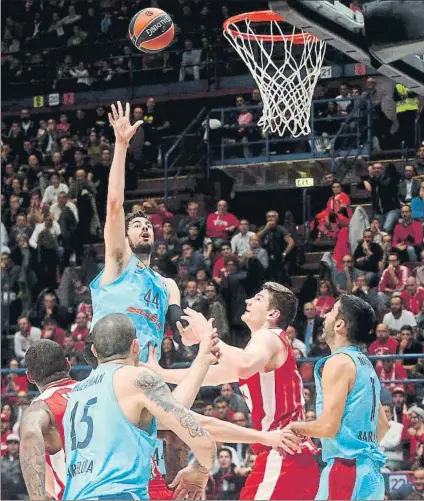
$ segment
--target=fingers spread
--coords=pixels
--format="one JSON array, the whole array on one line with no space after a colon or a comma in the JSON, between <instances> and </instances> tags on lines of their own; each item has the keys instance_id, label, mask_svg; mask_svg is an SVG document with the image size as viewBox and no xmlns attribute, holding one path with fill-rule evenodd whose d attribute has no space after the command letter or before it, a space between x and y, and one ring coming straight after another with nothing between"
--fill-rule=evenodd
<instances>
[{"instance_id":1,"label":"fingers spread","mask_svg":"<svg viewBox=\"0 0 424 501\"><path fill-rule=\"evenodd\" d=\"M117 102L119 115L120 118L124 116L123 108L121 102L119 101Z\"/></svg>"},{"instance_id":2,"label":"fingers spread","mask_svg":"<svg viewBox=\"0 0 424 501\"><path fill-rule=\"evenodd\" d=\"M130 119L130 106L129 102L126 103L125 112L125 117L129 119Z\"/></svg>"},{"instance_id":3,"label":"fingers spread","mask_svg":"<svg viewBox=\"0 0 424 501\"><path fill-rule=\"evenodd\" d=\"M119 118L118 113L114 104L112 104L111 107L113 116L116 121Z\"/></svg>"},{"instance_id":4,"label":"fingers spread","mask_svg":"<svg viewBox=\"0 0 424 501\"><path fill-rule=\"evenodd\" d=\"M111 113L108 113L108 117L109 121L110 122L113 127L115 123L115 120L113 118Z\"/></svg>"}]
</instances>

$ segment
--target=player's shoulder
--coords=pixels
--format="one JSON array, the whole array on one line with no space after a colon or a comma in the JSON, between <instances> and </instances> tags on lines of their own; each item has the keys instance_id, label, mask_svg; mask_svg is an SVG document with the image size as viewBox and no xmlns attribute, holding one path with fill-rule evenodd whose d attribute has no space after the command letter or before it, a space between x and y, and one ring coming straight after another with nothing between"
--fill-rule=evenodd
<instances>
[{"instance_id":1,"label":"player's shoulder","mask_svg":"<svg viewBox=\"0 0 424 501\"><path fill-rule=\"evenodd\" d=\"M134 387L145 392L155 389L164 383L163 379L155 372L151 369L143 366L126 366L121 368L122 369L115 374L118 378L118 384L120 385L131 386L134 390Z\"/></svg>"},{"instance_id":2,"label":"player's shoulder","mask_svg":"<svg viewBox=\"0 0 424 501\"><path fill-rule=\"evenodd\" d=\"M278 328L279 329L272 329L264 327L255 332L255 336L252 336L250 343L259 346L265 346L271 349L276 348L281 349L285 344L283 338L283 330Z\"/></svg>"},{"instance_id":3,"label":"player's shoulder","mask_svg":"<svg viewBox=\"0 0 424 501\"><path fill-rule=\"evenodd\" d=\"M356 365L352 357L344 353L337 353L327 358L325 362L323 372L325 374L330 372L336 375L342 376L344 375L348 376L356 372Z\"/></svg>"}]
</instances>

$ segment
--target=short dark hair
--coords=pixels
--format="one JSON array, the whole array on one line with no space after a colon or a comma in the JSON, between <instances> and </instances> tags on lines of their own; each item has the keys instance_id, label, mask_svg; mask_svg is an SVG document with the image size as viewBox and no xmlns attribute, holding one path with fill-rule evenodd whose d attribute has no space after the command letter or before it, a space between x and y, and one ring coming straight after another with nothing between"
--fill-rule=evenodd
<instances>
[{"instance_id":1,"label":"short dark hair","mask_svg":"<svg viewBox=\"0 0 424 501\"><path fill-rule=\"evenodd\" d=\"M227 452L230 457L231 461L233 459L233 455L231 449L230 449L226 447L222 447L217 450L217 453L218 457L220 453L223 452Z\"/></svg>"},{"instance_id":2,"label":"short dark hair","mask_svg":"<svg viewBox=\"0 0 424 501\"><path fill-rule=\"evenodd\" d=\"M263 286L263 290L268 291L270 298L269 302L271 308L274 308L280 312L278 324L279 328L285 329L293 322L297 312L298 301L294 293L289 289L275 282L266 282Z\"/></svg>"},{"instance_id":3,"label":"short dark hair","mask_svg":"<svg viewBox=\"0 0 424 501\"><path fill-rule=\"evenodd\" d=\"M134 212L132 212L128 213L125 218L125 227L127 232L129 227L129 226L133 219L138 218L144 218L150 222L152 222L150 218L144 210L141 209Z\"/></svg>"},{"instance_id":4,"label":"short dark hair","mask_svg":"<svg viewBox=\"0 0 424 501\"><path fill-rule=\"evenodd\" d=\"M98 321L93 328L92 335L93 344L96 351L99 362L103 362L127 357L129 353L133 340L136 339L136 329L134 324L128 316L120 313L113 313L105 316Z\"/></svg>"},{"instance_id":5,"label":"short dark hair","mask_svg":"<svg viewBox=\"0 0 424 501\"><path fill-rule=\"evenodd\" d=\"M224 403L228 405L228 403L226 399L222 396L221 395L217 397L216 397L213 403L215 405L220 403Z\"/></svg>"},{"instance_id":6,"label":"short dark hair","mask_svg":"<svg viewBox=\"0 0 424 501\"><path fill-rule=\"evenodd\" d=\"M69 376L68 364L62 347L57 343L51 340L46 339L42 339L35 342L30 346L25 355L25 360L28 372L35 381L37 385L42 386L51 383Z\"/></svg>"},{"instance_id":7,"label":"short dark hair","mask_svg":"<svg viewBox=\"0 0 424 501\"><path fill-rule=\"evenodd\" d=\"M370 333L376 322L376 317L374 311L370 305L355 295L349 294L342 294L339 299L339 308L338 317L344 320L347 326L347 336L350 343L355 344L366 343L370 341Z\"/></svg>"},{"instance_id":8,"label":"short dark hair","mask_svg":"<svg viewBox=\"0 0 424 501\"><path fill-rule=\"evenodd\" d=\"M413 332L413 328L409 325L403 325L400 330L401 332L404 331L409 331L411 333Z\"/></svg>"}]
</instances>

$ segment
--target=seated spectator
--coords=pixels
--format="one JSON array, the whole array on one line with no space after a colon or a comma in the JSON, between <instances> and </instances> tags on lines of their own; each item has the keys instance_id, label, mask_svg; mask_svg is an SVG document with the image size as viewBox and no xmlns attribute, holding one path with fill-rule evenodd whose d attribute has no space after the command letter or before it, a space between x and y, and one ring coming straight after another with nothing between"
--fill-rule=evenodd
<instances>
[{"instance_id":1,"label":"seated spectator","mask_svg":"<svg viewBox=\"0 0 424 501\"><path fill-rule=\"evenodd\" d=\"M155 200L151 198L143 203L143 209L150 217L155 233L155 239L162 239L162 226L165 220L172 222L173 214L167 210L164 204L157 204Z\"/></svg>"},{"instance_id":2,"label":"seated spectator","mask_svg":"<svg viewBox=\"0 0 424 501\"><path fill-rule=\"evenodd\" d=\"M194 251L192 244L187 242L182 245L182 253L181 257L179 261L180 264L186 264L188 268L190 275L195 276L199 268L204 267L205 265L203 257L198 251Z\"/></svg>"},{"instance_id":3,"label":"seated spectator","mask_svg":"<svg viewBox=\"0 0 424 501\"><path fill-rule=\"evenodd\" d=\"M421 465L413 472L413 476L412 481L413 484L411 492L406 495L401 494L401 497L395 499L415 500L422 499L424 495L424 469ZM400 488L397 490L399 491L402 489ZM408 484L405 488L409 486Z\"/></svg>"},{"instance_id":4,"label":"seated spectator","mask_svg":"<svg viewBox=\"0 0 424 501\"><path fill-rule=\"evenodd\" d=\"M243 461L248 462L250 448L250 444L240 443L234 443L228 442L223 445L228 446L236 451L238 457ZM249 426L249 418L248 420L249 413L239 412L234 412L232 423L240 426L248 428Z\"/></svg>"},{"instance_id":5,"label":"seated spectator","mask_svg":"<svg viewBox=\"0 0 424 501\"><path fill-rule=\"evenodd\" d=\"M345 255L342 260L343 266L343 270L339 271L335 270L333 274L333 282L339 294L346 293L352 293L353 285L358 276L364 273L354 268L354 261L352 255Z\"/></svg>"},{"instance_id":6,"label":"seated spectator","mask_svg":"<svg viewBox=\"0 0 424 501\"><path fill-rule=\"evenodd\" d=\"M378 279L379 268L379 264L383 257L383 250L381 246L373 241L373 234L371 230L364 230L362 238L355 250L353 254L354 264L355 268L365 273L368 283L373 283L374 279Z\"/></svg>"},{"instance_id":7,"label":"seated spectator","mask_svg":"<svg viewBox=\"0 0 424 501\"><path fill-rule=\"evenodd\" d=\"M227 243L222 243L220 250L220 256L216 260L213 269L212 275L214 280L219 284L222 279L225 275L225 267L224 262L225 258L231 256L231 246Z\"/></svg>"},{"instance_id":8,"label":"seated spectator","mask_svg":"<svg viewBox=\"0 0 424 501\"><path fill-rule=\"evenodd\" d=\"M327 313L331 310L336 301L336 300L332 291L332 287L329 281L323 280L319 282L318 297L313 300L318 316L324 318Z\"/></svg>"},{"instance_id":9,"label":"seated spectator","mask_svg":"<svg viewBox=\"0 0 424 501\"><path fill-rule=\"evenodd\" d=\"M41 329L32 326L27 316L21 316L18 321L19 331L16 332L14 336L14 351L15 357L21 365L25 366L25 356L26 352L31 345L36 341L40 339L41 335Z\"/></svg>"},{"instance_id":10,"label":"seated spectator","mask_svg":"<svg viewBox=\"0 0 424 501\"><path fill-rule=\"evenodd\" d=\"M59 305L57 299L55 295L51 293L45 293L42 302L37 306L36 315L36 320L39 326L43 324L47 318L52 318L56 321L58 325L65 329L66 329L68 321L68 313L66 309Z\"/></svg>"},{"instance_id":11,"label":"seated spectator","mask_svg":"<svg viewBox=\"0 0 424 501\"><path fill-rule=\"evenodd\" d=\"M23 213L18 214L16 219L16 223L11 229L9 235L9 248L13 251L18 245L18 238L22 236L29 240L33 231L33 230L28 224L26 215Z\"/></svg>"},{"instance_id":12,"label":"seated spectator","mask_svg":"<svg viewBox=\"0 0 424 501\"><path fill-rule=\"evenodd\" d=\"M23 477L20 464L19 455L20 438L17 434L12 433L7 436L6 441L7 449L1 460L2 477L1 481L2 493L2 497L11 499L16 498L21 499L26 497L27 491Z\"/></svg>"},{"instance_id":13,"label":"seated spectator","mask_svg":"<svg viewBox=\"0 0 424 501\"><path fill-rule=\"evenodd\" d=\"M239 257L243 256L250 251L250 237L255 236L255 232L249 231L249 221L246 219L241 219L238 228L239 232L231 238L231 244L232 252Z\"/></svg>"},{"instance_id":14,"label":"seated spectator","mask_svg":"<svg viewBox=\"0 0 424 501\"><path fill-rule=\"evenodd\" d=\"M287 338L294 349L298 349L302 356L302 357L306 357L307 355L306 345L296 337L296 329L295 325L289 325L286 330L286 334Z\"/></svg>"},{"instance_id":15,"label":"seated spectator","mask_svg":"<svg viewBox=\"0 0 424 501\"><path fill-rule=\"evenodd\" d=\"M378 292L374 289L370 289L368 282L365 275L358 275L352 289L352 293L360 298L369 304L373 308L375 312L379 314L382 309L384 309L384 305L380 299Z\"/></svg>"},{"instance_id":16,"label":"seated spectator","mask_svg":"<svg viewBox=\"0 0 424 501\"><path fill-rule=\"evenodd\" d=\"M206 230L206 234L213 242L215 247L219 248L223 242L228 242L231 236L239 225L239 221L234 214L228 212L228 203L224 200L220 200L217 204L217 211L210 214L207 219Z\"/></svg>"},{"instance_id":17,"label":"seated spectator","mask_svg":"<svg viewBox=\"0 0 424 501\"><path fill-rule=\"evenodd\" d=\"M11 373L7 376L12 376L11 380L13 381L13 391L17 393L22 392L27 392L28 390L29 383L25 373L22 374L18 373ZM12 359L9 363L9 369L15 370L20 368L18 361L16 359Z\"/></svg>"},{"instance_id":18,"label":"seated spectator","mask_svg":"<svg viewBox=\"0 0 424 501\"><path fill-rule=\"evenodd\" d=\"M267 269L269 265L269 260L267 251L263 248L262 248L260 244L260 240L256 234L250 236L249 243L250 248L248 252L244 257L248 259L251 257L256 257L261 264L264 270L268 270Z\"/></svg>"},{"instance_id":19,"label":"seated spectator","mask_svg":"<svg viewBox=\"0 0 424 501\"><path fill-rule=\"evenodd\" d=\"M400 380L404 380L408 379L408 375L406 369L398 362L393 359L381 359L376 366L376 371L380 381L383 383L386 381ZM392 389L396 387L402 387L403 385L392 383L388 383L384 385ZM406 391L409 393L414 393L414 385L406 385Z\"/></svg>"},{"instance_id":20,"label":"seated spectator","mask_svg":"<svg viewBox=\"0 0 424 501\"><path fill-rule=\"evenodd\" d=\"M405 290L399 295L402 299L405 309L413 313L414 316L420 313L424 299L424 288L418 287L416 278L412 277L408 277Z\"/></svg>"},{"instance_id":21,"label":"seated spectator","mask_svg":"<svg viewBox=\"0 0 424 501\"><path fill-rule=\"evenodd\" d=\"M414 178L416 174L414 166L407 164L404 168L404 176L403 180L399 183L398 190L398 196L399 200L402 205L410 204L413 198L417 197L419 195L420 187L420 183L418 179Z\"/></svg>"},{"instance_id":22,"label":"seated spectator","mask_svg":"<svg viewBox=\"0 0 424 501\"><path fill-rule=\"evenodd\" d=\"M375 218L371 220L370 225L370 231L372 232L373 236L373 242L378 244L382 247L383 241L383 237L388 234L386 233L381 231L381 227L379 218Z\"/></svg>"},{"instance_id":23,"label":"seated spectator","mask_svg":"<svg viewBox=\"0 0 424 501\"><path fill-rule=\"evenodd\" d=\"M179 221L177 229L177 234L179 238L187 237L188 235L189 226L192 224L196 224L200 229L202 236L206 231L206 223L205 218L199 216L199 207L197 202L189 202L187 209L187 215L182 217Z\"/></svg>"},{"instance_id":24,"label":"seated spectator","mask_svg":"<svg viewBox=\"0 0 424 501\"><path fill-rule=\"evenodd\" d=\"M382 299L387 304L393 293L397 292L401 293L406 287L406 280L411 274L409 268L400 264L398 255L395 253L391 253L388 258L388 267L383 272L379 284L379 294Z\"/></svg>"},{"instance_id":25,"label":"seated spectator","mask_svg":"<svg viewBox=\"0 0 424 501\"><path fill-rule=\"evenodd\" d=\"M221 386L221 395L227 402L230 410L234 413L243 413L248 414L249 410L246 403L244 398L239 394L235 393L234 389L232 385L228 383Z\"/></svg>"},{"instance_id":26,"label":"seated spectator","mask_svg":"<svg viewBox=\"0 0 424 501\"><path fill-rule=\"evenodd\" d=\"M395 225L393 237L393 245L395 249L399 251L399 255L402 262L409 261L417 261L423 241L423 230L420 222L413 220L411 210L408 206L403 206L401 210L402 222Z\"/></svg>"},{"instance_id":27,"label":"seated spectator","mask_svg":"<svg viewBox=\"0 0 424 501\"><path fill-rule=\"evenodd\" d=\"M420 262L421 264L415 268L413 272L417 282L418 287L424 287L424 252L423 250L420 254L421 261Z\"/></svg>"},{"instance_id":28,"label":"seated spectator","mask_svg":"<svg viewBox=\"0 0 424 501\"><path fill-rule=\"evenodd\" d=\"M376 328L376 340L371 343L368 350L368 355L395 355L397 352L399 344L395 338L390 336L390 331L388 326L383 323L379 323Z\"/></svg>"},{"instance_id":29,"label":"seated spectator","mask_svg":"<svg viewBox=\"0 0 424 501\"><path fill-rule=\"evenodd\" d=\"M402 439L404 427L402 423L397 422L393 420L393 406L389 405L383 405L383 408L389 423L390 428L379 445L379 450L386 455L386 463L385 467L392 471L401 470L403 463L403 448Z\"/></svg>"},{"instance_id":30,"label":"seated spectator","mask_svg":"<svg viewBox=\"0 0 424 501\"><path fill-rule=\"evenodd\" d=\"M309 351L308 356L313 357L321 358L327 356L331 354L331 352L330 348L324 339L322 333L320 332L317 336Z\"/></svg>"},{"instance_id":31,"label":"seated spectator","mask_svg":"<svg viewBox=\"0 0 424 501\"><path fill-rule=\"evenodd\" d=\"M214 401L214 417L221 420L230 422L233 420L234 414L230 409L227 400L222 396L218 396Z\"/></svg>"},{"instance_id":32,"label":"seated spectator","mask_svg":"<svg viewBox=\"0 0 424 501\"><path fill-rule=\"evenodd\" d=\"M229 332L229 328L227 316L224 305L218 300L217 295L217 287L215 283L211 281L207 283L205 293L209 306L207 317L208 319L213 318L214 320L214 326L217 330L221 339L226 340L228 339Z\"/></svg>"},{"instance_id":33,"label":"seated spectator","mask_svg":"<svg viewBox=\"0 0 424 501\"><path fill-rule=\"evenodd\" d=\"M296 332L299 339L305 343L306 348L306 352L308 353L312 344L322 332L324 322L322 318L317 315L316 306L310 302L305 304L303 308L304 318L300 320L296 324Z\"/></svg>"},{"instance_id":34,"label":"seated spectator","mask_svg":"<svg viewBox=\"0 0 424 501\"><path fill-rule=\"evenodd\" d=\"M414 328L417 324L414 315L409 311L403 309L403 303L401 297L397 296L393 296L390 302L390 312L385 314L383 319L383 323L387 325L392 332L392 334L399 332L404 325L408 325Z\"/></svg>"},{"instance_id":35,"label":"seated spectator","mask_svg":"<svg viewBox=\"0 0 424 501\"><path fill-rule=\"evenodd\" d=\"M157 264L161 274L165 276L171 276L175 274L176 266L172 258L172 255L168 252L168 248L166 243L162 241L156 241L155 246L156 250L152 254L151 258L151 262Z\"/></svg>"},{"instance_id":36,"label":"seated spectator","mask_svg":"<svg viewBox=\"0 0 424 501\"><path fill-rule=\"evenodd\" d=\"M236 465L233 458L233 453L231 449L226 447L223 447L218 450L218 458L219 468L217 472L213 474L214 486L214 492L208 493L212 499L238 499L242 488L244 487L245 478L235 472Z\"/></svg>"},{"instance_id":37,"label":"seated spectator","mask_svg":"<svg viewBox=\"0 0 424 501\"><path fill-rule=\"evenodd\" d=\"M316 215L315 219L317 228L321 233L330 237L335 238L339 229L344 226L347 226L352 215L352 211L350 207L351 202L349 196L343 192L341 183L337 181L333 181L332 186L333 195L329 199L327 203L326 209Z\"/></svg>"},{"instance_id":38,"label":"seated spectator","mask_svg":"<svg viewBox=\"0 0 424 501\"><path fill-rule=\"evenodd\" d=\"M65 355L68 359L75 353L75 341L72 335L72 333L67 333L64 338L63 347Z\"/></svg>"},{"instance_id":39,"label":"seated spectator","mask_svg":"<svg viewBox=\"0 0 424 501\"><path fill-rule=\"evenodd\" d=\"M414 470L421 464L423 454L424 432L424 409L423 409L415 405L408 410L408 415L410 427L409 426L408 433L410 446L409 451L410 452L409 459L409 463Z\"/></svg>"},{"instance_id":40,"label":"seated spectator","mask_svg":"<svg viewBox=\"0 0 424 501\"><path fill-rule=\"evenodd\" d=\"M195 81L200 79L200 76L201 50L197 49L193 49L193 44L191 40L185 40L185 49L182 55L181 65L179 75L179 81L181 82L185 81L186 75L193 75Z\"/></svg>"},{"instance_id":41,"label":"seated spectator","mask_svg":"<svg viewBox=\"0 0 424 501\"><path fill-rule=\"evenodd\" d=\"M60 191L57 196L57 201L52 204L50 208L50 213L54 218L58 222L65 207L69 208L73 214L77 223L78 221L78 211L76 206L73 202L69 200L67 192L63 191Z\"/></svg>"},{"instance_id":42,"label":"seated spectator","mask_svg":"<svg viewBox=\"0 0 424 501\"><path fill-rule=\"evenodd\" d=\"M74 346L76 351L83 352L84 348L85 341L89 334L89 329L90 325L86 313L79 311L76 316L76 320L75 324L71 328L71 333L73 338L75 342Z\"/></svg>"},{"instance_id":43,"label":"seated spectator","mask_svg":"<svg viewBox=\"0 0 424 501\"><path fill-rule=\"evenodd\" d=\"M209 309L208 300L203 296L198 293L197 280L188 280L184 293L181 299L181 307L184 311L185 308L190 308L201 313L206 317Z\"/></svg>"},{"instance_id":44,"label":"seated spectator","mask_svg":"<svg viewBox=\"0 0 424 501\"><path fill-rule=\"evenodd\" d=\"M189 235L181 240L181 245L182 245L186 242L190 243L195 251L198 251L203 252L203 238L201 234L200 235L200 230L196 223L194 223L189 226Z\"/></svg>"},{"instance_id":45,"label":"seated spectator","mask_svg":"<svg viewBox=\"0 0 424 501\"><path fill-rule=\"evenodd\" d=\"M162 353L159 363L162 367L168 369L172 368L173 364L176 363L181 362L183 359L180 353L176 349L174 341L170 337L165 337L162 342L162 349L161 353Z\"/></svg>"},{"instance_id":46,"label":"seated spectator","mask_svg":"<svg viewBox=\"0 0 424 501\"><path fill-rule=\"evenodd\" d=\"M50 178L50 185L45 189L42 201L43 204L50 205L57 203L58 194L61 192L68 193L68 186L65 184L60 182L60 178L57 173L53 173Z\"/></svg>"},{"instance_id":47,"label":"seated spectator","mask_svg":"<svg viewBox=\"0 0 424 501\"><path fill-rule=\"evenodd\" d=\"M172 227L170 220L165 220L162 225L162 239L167 246L167 250L172 258L174 258L179 255L180 249L180 241L177 236Z\"/></svg>"},{"instance_id":48,"label":"seated spectator","mask_svg":"<svg viewBox=\"0 0 424 501\"><path fill-rule=\"evenodd\" d=\"M65 331L59 326L54 318L47 318L43 323L43 329L41 335L41 339L49 339L57 343L63 347L65 336Z\"/></svg>"},{"instance_id":49,"label":"seated spectator","mask_svg":"<svg viewBox=\"0 0 424 501\"><path fill-rule=\"evenodd\" d=\"M38 247L38 240L41 233L45 230L49 230L52 236L56 242L61 233L60 227L58 223L54 220L52 216L46 215L43 222L36 225L34 230L29 241L29 245L36 250Z\"/></svg>"},{"instance_id":50,"label":"seated spectator","mask_svg":"<svg viewBox=\"0 0 424 501\"><path fill-rule=\"evenodd\" d=\"M424 220L424 183L421 183L420 186L418 194L412 200L410 204L411 209L412 213L412 218L421 222Z\"/></svg>"},{"instance_id":51,"label":"seated spectator","mask_svg":"<svg viewBox=\"0 0 424 501\"><path fill-rule=\"evenodd\" d=\"M421 344L417 341L414 338L413 328L408 325L403 325L400 331L400 336L401 340L397 350L398 354L418 354L423 352L423 348ZM402 359L401 361L402 365L416 365L419 359Z\"/></svg>"}]
</instances>

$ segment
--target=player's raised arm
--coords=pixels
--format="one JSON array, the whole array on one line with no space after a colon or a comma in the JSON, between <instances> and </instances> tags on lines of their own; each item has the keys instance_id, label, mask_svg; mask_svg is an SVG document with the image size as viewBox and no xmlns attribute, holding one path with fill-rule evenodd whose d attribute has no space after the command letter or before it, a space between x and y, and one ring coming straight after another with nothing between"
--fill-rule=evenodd
<instances>
[{"instance_id":1,"label":"player's raised arm","mask_svg":"<svg viewBox=\"0 0 424 501\"><path fill-rule=\"evenodd\" d=\"M176 400L162 378L151 370L144 368L140 368L134 381L134 386L141 391L141 395L143 406L165 426L179 436L192 450L197 462L199 471L203 471L206 475L214 464L216 456L216 446L209 433L200 426L195 414Z\"/></svg>"},{"instance_id":2,"label":"player's raised arm","mask_svg":"<svg viewBox=\"0 0 424 501\"><path fill-rule=\"evenodd\" d=\"M126 102L125 113L121 103L118 101L117 106L112 104L111 111L108 116L115 133L115 146L113 159L110 171L108 187L106 222L104 234L105 244L105 268L101 280L102 285L112 282L118 278L127 265L131 257L131 250L126 239L124 210L123 206L124 202L125 178L125 165L127 150L131 139L143 121L138 121L132 126L130 122L130 105Z\"/></svg>"},{"instance_id":3,"label":"player's raised arm","mask_svg":"<svg viewBox=\"0 0 424 501\"><path fill-rule=\"evenodd\" d=\"M25 411L20 424L20 462L23 475L30 499L35 500L48 499L46 496L46 452L43 434L51 425L52 419L50 412L47 407L43 402L35 402Z\"/></svg>"},{"instance_id":4,"label":"player's raised arm","mask_svg":"<svg viewBox=\"0 0 424 501\"><path fill-rule=\"evenodd\" d=\"M355 364L349 356L343 354L339 354L326 361L322 375L322 388L323 408L321 416L314 421L308 422L292 422L286 427L302 435L315 438L333 438L339 432L348 395L354 383L356 375L356 371Z\"/></svg>"}]
</instances>

